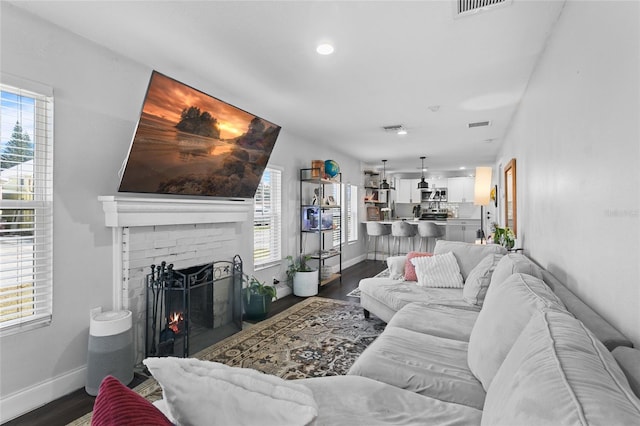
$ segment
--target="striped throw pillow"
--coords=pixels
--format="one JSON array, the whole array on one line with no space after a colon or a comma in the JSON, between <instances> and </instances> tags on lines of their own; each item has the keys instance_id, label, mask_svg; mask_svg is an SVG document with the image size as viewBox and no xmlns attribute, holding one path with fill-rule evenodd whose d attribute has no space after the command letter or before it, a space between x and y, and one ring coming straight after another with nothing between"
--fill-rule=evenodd
<instances>
[{"instance_id":1,"label":"striped throw pillow","mask_svg":"<svg viewBox=\"0 0 640 426\"><path fill-rule=\"evenodd\" d=\"M429 257L417 257L410 260L416 268L417 281L417 285L425 287L459 288L463 288L463 280L457 260L453 253L448 252L446 253Z\"/></svg>"}]
</instances>

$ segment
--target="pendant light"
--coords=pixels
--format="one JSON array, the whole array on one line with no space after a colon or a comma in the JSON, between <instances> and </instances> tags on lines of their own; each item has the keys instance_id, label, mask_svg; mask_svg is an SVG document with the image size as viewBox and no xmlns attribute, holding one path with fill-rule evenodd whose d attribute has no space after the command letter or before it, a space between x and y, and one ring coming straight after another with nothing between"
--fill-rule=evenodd
<instances>
[{"instance_id":1,"label":"pendant light","mask_svg":"<svg viewBox=\"0 0 640 426\"><path fill-rule=\"evenodd\" d=\"M383 179L379 186L379 189L386 190L390 189L390 186L386 179L386 161L388 160L382 160L383 166Z\"/></svg>"},{"instance_id":2,"label":"pendant light","mask_svg":"<svg viewBox=\"0 0 640 426\"><path fill-rule=\"evenodd\" d=\"M422 161L422 166L421 171L422 169L422 175L421 180L418 184L417 188L420 189L427 189L429 188L428 184L425 180L424 171L424 159L426 158L425 156L421 156L420 158Z\"/></svg>"}]
</instances>

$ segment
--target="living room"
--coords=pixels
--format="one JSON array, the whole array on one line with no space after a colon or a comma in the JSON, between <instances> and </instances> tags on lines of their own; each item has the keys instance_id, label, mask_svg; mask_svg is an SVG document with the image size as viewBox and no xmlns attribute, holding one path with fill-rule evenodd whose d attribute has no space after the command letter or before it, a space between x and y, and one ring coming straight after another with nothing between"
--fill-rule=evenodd
<instances>
[{"instance_id":1,"label":"living room","mask_svg":"<svg viewBox=\"0 0 640 426\"><path fill-rule=\"evenodd\" d=\"M639 278L640 238L639 103L640 22L638 2L570 1L560 3L542 50L538 51L524 94L503 135L497 153L485 164L494 168L494 177L511 158L517 159L518 215L518 237L526 254L557 276L575 293L638 346L640 342ZM151 71L155 68L190 85L283 125L271 111L268 103L287 104L287 96L276 89L265 91L260 69L227 69L220 57L203 58L202 69L185 69L180 57L171 57L148 41L155 36L141 31L136 40L121 39L122 51L112 50L48 21L23 2L1 2L1 72L5 74L52 87L55 99L53 320L49 326L1 337L0 413L4 421L84 386L90 309L99 306L109 309L113 306L113 235L97 197L117 194L118 171L127 154ZM361 183L363 161L321 143L334 135L328 124L323 135L290 133L284 125L268 164L283 168L283 211L292 212L284 218L283 254L296 254L298 239L298 213L298 168L309 166L312 159L332 159L339 163L345 182ZM365 238L345 248L346 263L355 263L366 255ZM242 239L235 248L249 266L253 263L250 239ZM127 45L150 46L143 56L132 57ZM258 278L270 281L277 269L255 271ZM377 89L371 86L370 92L348 94L371 100ZM419 156L430 152L403 153L418 166ZM239 235L252 230L249 221L237 225ZM381 60L399 61L388 52L379 55ZM243 61L241 49L228 62ZM373 158L385 159L372 145ZM327 109L340 99L325 99ZM394 7L411 10L412 5L403 3ZM370 133L390 123L381 121ZM118 27L100 28L117 34ZM261 97L252 96L252 88L257 88ZM187 41L196 35L180 34ZM299 83L292 78L293 92ZM122 15L122 26L130 18ZM304 107L293 103L289 109ZM518 7L518 0L508 7Z\"/></svg>"}]
</instances>

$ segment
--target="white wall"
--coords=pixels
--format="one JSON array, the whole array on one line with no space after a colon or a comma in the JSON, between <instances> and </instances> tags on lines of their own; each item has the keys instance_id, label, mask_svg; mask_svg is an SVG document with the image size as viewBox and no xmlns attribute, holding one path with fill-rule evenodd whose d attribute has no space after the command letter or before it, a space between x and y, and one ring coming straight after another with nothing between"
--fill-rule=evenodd
<instances>
[{"instance_id":1,"label":"white wall","mask_svg":"<svg viewBox=\"0 0 640 426\"><path fill-rule=\"evenodd\" d=\"M640 253L639 249L640 137L639 125L640 109L640 4L636 2L580 2L568 1L531 81L508 135L498 163L503 166L511 158L517 159L518 237L529 255L548 269L589 305L601 314L633 341L636 346L640 346Z\"/></svg>"},{"instance_id":2,"label":"white wall","mask_svg":"<svg viewBox=\"0 0 640 426\"><path fill-rule=\"evenodd\" d=\"M104 215L96 197L115 193L118 182L116 174L127 151L148 79L148 69L23 13L3 2L1 6L1 71L50 86L54 89L54 289L53 321L50 326L2 338L0 342L0 375L1 415L3 420L25 408L24 404L39 405L84 385L88 337L89 309L96 306L111 307L111 231L104 226Z\"/></svg>"},{"instance_id":3,"label":"white wall","mask_svg":"<svg viewBox=\"0 0 640 426\"><path fill-rule=\"evenodd\" d=\"M127 153L151 72L154 64L141 64L112 52L14 8L11 4L1 1L0 28L0 71L50 86L54 89L54 316L51 326L2 338L0 342L0 421L4 421L84 386L89 324L89 309L98 306L111 310L112 296L112 273L111 230L105 227L102 206L96 197L116 193L119 181L117 173ZM290 212L287 221L286 255L295 251L298 203L297 192L297 167L306 167L312 158L333 158L341 164L345 172L352 167L359 171L358 162L334 155L289 134L284 128L274 153L272 164L285 167L285 209ZM215 82L206 81L177 64L175 69L161 70L212 94L224 92ZM252 270L252 261L244 258L247 270ZM269 118L269 111L254 111L260 115Z\"/></svg>"}]
</instances>

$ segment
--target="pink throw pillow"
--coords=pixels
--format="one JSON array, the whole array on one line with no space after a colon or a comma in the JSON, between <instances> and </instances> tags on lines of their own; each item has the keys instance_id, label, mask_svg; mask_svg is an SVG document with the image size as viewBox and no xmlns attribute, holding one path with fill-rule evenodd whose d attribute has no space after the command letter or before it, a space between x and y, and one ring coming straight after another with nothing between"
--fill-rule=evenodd
<instances>
[{"instance_id":1,"label":"pink throw pillow","mask_svg":"<svg viewBox=\"0 0 640 426\"><path fill-rule=\"evenodd\" d=\"M134 391L125 386L112 376L107 376L101 383L94 405L91 423L92 426L112 426L141 425L168 426L172 424L165 415L150 402Z\"/></svg>"},{"instance_id":2,"label":"pink throw pillow","mask_svg":"<svg viewBox=\"0 0 640 426\"><path fill-rule=\"evenodd\" d=\"M405 281L418 281L416 273L415 266L411 263L411 259L417 257L429 257L434 255L432 253L424 252L409 252L406 257L405 268L405 272L404 277Z\"/></svg>"}]
</instances>

